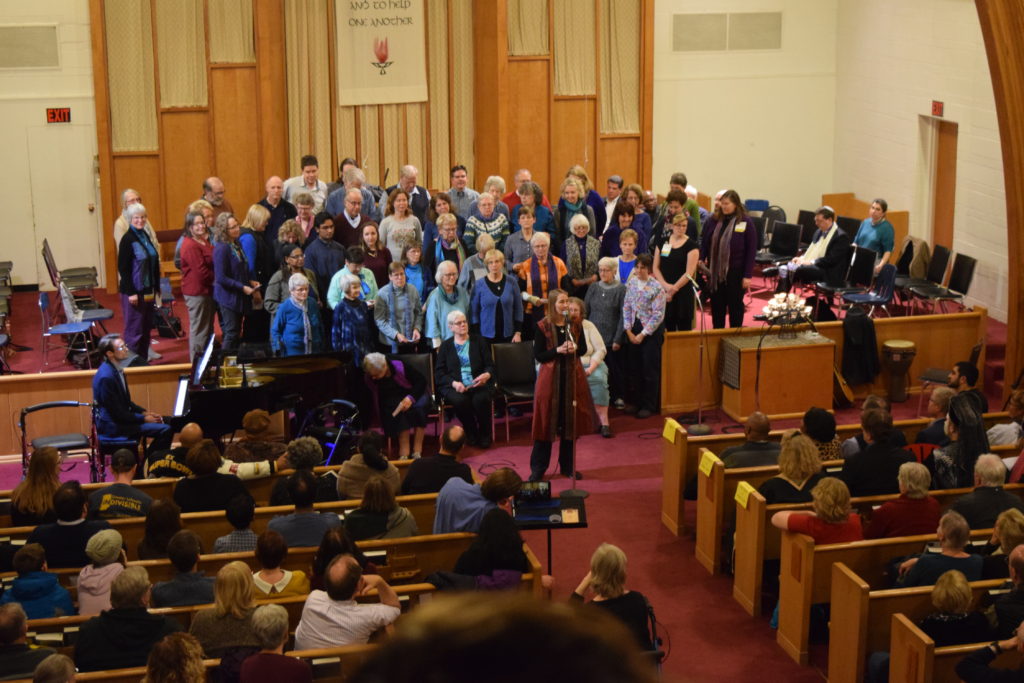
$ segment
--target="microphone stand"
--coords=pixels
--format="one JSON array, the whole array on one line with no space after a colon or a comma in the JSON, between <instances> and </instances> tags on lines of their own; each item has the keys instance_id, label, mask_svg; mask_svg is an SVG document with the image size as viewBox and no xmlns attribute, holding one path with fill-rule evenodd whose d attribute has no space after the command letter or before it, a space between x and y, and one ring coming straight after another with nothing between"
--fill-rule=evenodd
<instances>
[{"instance_id":1,"label":"microphone stand","mask_svg":"<svg viewBox=\"0 0 1024 683\"><path fill-rule=\"evenodd\" d=\"M572 421L575 426L576 391L575 375L580 363L575 351L571 354L566 354L566 366L569 370L564 389L566 393L566 408L572 411ZM571 487L560 494L561 498L574 498L585 499L590 493L577 487L576 468L576 438L570 438L572 467ZM565 311L565 326L567 339L572 345L576 346L576 341L573 337L568 311ZM563 428L562 441L566 436L565 424ZM565 422L569 423L569 415L565 414Z\"/></svg>"},{"instance_id":2,"label":"microphone stand","mask_svg":"<svg viewBox=\"0 0 1024 683\"><path fill-rule=\"evenodd\" d=\"M697 418L695 423L686 427L688 434L698 436L710 434L712 430L710 426L702 422L703 394L703 374L706 338L706 323L699 289L695 281L691 280L692 290L700 315L699 346L698 381L697 402L698 400Z\"/></svg>"}]
</instances>

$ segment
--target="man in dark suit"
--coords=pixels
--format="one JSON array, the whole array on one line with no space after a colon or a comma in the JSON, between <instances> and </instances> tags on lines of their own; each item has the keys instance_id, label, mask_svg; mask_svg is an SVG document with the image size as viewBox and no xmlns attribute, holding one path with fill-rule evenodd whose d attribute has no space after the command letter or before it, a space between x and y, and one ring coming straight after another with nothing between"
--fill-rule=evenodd
<instances>
[{"instance_id":1,"label":"man in dark suit","mask_svg":"<svg viewBox=\"0 0 1024 683\"><path fill-rule=\"evenodd\" d=\"M387 200L393 190L400 188L409 194L410 211L419 219L421 228L426 225L427 213L430 201L430 194L427 189L417 184L418 178L418 169L410 164L401 168L398 184L388 187L381 201L380 209L382 216L385 212Z\"/></svg>"},{"instance_id":2,"label":"man in dark suit","mask_svg":"<svg viewBox=\"0 0 1024 683\"><path fill-rule=\"evenodd\" d=\"M846 458L839 478L849 486L851 496L867 496L893 494L899 493L898 473L901 465L906 462L915 462L914 456L893 443L892 436L893 432L891 415L883 409L869 409L862 413L861 422L863 437L867 445L866 449Z\"/></svg>"},{"instance_id":3,"label":"man in dark suit","mask_svg":"<svg viewBox=\"0 0 1024 683\"><path fill-rule=\"evenodd\" d=\"M94 401L96 405L96 430L101 437L118 438L135 438L140 436L152 439L147 453L170 448L173 431L171 426L163 423L163 417L132 402L124 373L119 363L128 357L128 348L119 334L112 333L104 336L98 344L98 350L105 359L95 374L92 385Z\"/></svg>"},{"instance_id":4,"label":"man in dark suit","mask_svg":"<svg viewBox=\"0 0 1024 683\"><path fill-rule=\"evenodd\" d=\"M91 562L85 551L89 539L99 531L110 528L110 524L105 520L87 520L88 506L88 499L79 482L69 481L61 485L53 495L53 503L58 522L38 525L28 538L28 543L39 543L45 550L47 566L51 568L64 568L83 567Z\"/></svg>"},{"instance_id":5,"label":"man in dark suit","mask_svg":"<svg viewBox=\"0 0 1024 683\"><path fill-rule=\"evenodd\" d=\"M850 260L851 241L849 236L835 224L835 214L832 208L825 205L817 210L814 219L818 228L807 251L801 256L790 260L788 267L788 280L780 276L779 289L787 292L791 282L814 282L823 281L833 286L840 286L844 284Z\"/></svg>"},{"instance_id":6,"label":"man in dark suit","mask_svg":"<svg viewBox=\"0 0 1024 683\"><path fill-rule=\"evenodd\" d=\"M401 495L408 495L438 492L450 478L459 478L469 484L473 483L471 468L467 464L458 462L458 455L465 442L465 430L458 425L450 425L443 433L440 440L440 449L437 455L423 457L412 462L402 482Z\"/></svg>"},{"instance_id":7,"label":"man in dark suit","mask_svg":"<svg viewBox=\"0 0 1024 683\"><path fill-rule=\"evenodd\" d=\"M1000 457L993 454L983 454L977 459L974 469L975 488L972 492L961 497L953 503L952 509L965 517L971 529L986 529L994 527L997 518L1001 512L1014 507L1024 513L1024 503L1019 495L1007 492L1003 488L1007 474L1007 470Z\"/></svg>"},{"instance_id":8,"label":"man in dark suit","mask_svg":"<svg viewBox=\"0 0 1024 683\"><path fill-rule=\"evenodd\" d=\"M470 445L489 448L491 444L492 375L493 369L490 350L488 342L480 336L469 334L468 320L463 312L455 310L448 314L447 323L452 333L450 338L442 342L438 350L435 371L435 381L444 401L452 405L467 434L467 440Z\"/></svg>"}]
</instances>

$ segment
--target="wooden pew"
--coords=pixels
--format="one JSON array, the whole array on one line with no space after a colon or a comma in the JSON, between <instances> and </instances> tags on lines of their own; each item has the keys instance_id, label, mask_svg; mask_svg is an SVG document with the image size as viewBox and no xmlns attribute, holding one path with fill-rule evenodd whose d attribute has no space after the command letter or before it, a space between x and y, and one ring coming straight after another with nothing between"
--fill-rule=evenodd
<instances>
[{"instance_id":1,"label":"wooden pew","mask_svg":"<svg viewBox=\"0 0 1024 683\"><path fill-rule=\"evenodd\" d=\"M955 672L956 665L968 654L990 643L986 642L937 648L932 640L905 614L893 614L891 625L889 683L956 683L961 680ZM1001 653L992 663L996 668L1016 669L1021 666L1022 657L1019 651L1014 650Z\"/></svg>"},{"instance_id":2,"label":"wooden pew","mask_svg":"<svg viewBox=\"0 0 1024 683\"><path fill-rule=\"evenodd\" d=\"M763 580L763 568L766 561L779 559L781 531L771 525L771 517L775 512L783 510L811 510L811 504L784 504L768 505L762 495L753 490L744 498L745 503L735 502L736 525L735 548L733 570L734 574L733 597L751 616L759 616L761 609L761 592ZM898 496L891 495L851 498L851 506L866 518L870 517L871 509ZM955 501L973 489L964 488L933 491L929 493L939 501L943 511ZM1024 497L1024 484L1009 484L1005 489Z\"/></svg>"},{"instance_id":3,"label":"wooden pew","mask_svg":"<svg viewBox=\"0 0 1024 683\"><path fill-rule=\"evenodd\" d=\"M931 601L932 586L900 589L871 590L870 586L840 561L832 566L832 578L830 626L830 642L837 645L829 648L828 661L828 679L830 683L860 683L864 678L866 657L872 652L889 650L892 616L900 612L915 622L935 611ZM997 579L970 583L975 603L986 591L1001 586L1005 581Z\"/></svg>"},{"instance_id":4,"label":"wooden pew","mask_svg":"<svg viewBox=\"0 0 1024 683\"><path fill-rule=\"evenodd\" d=\"M684 530L684 502L682 494L687 483L697 472L701 449L705 448L717 454L732 446L740 445L746 441L743 433L700 436L691 436L674 420L667 418L666 423L663 444L662 522L669 530L679 536ZM930 417L895 421L893 427L904 433L908 443L912 443L917 433L931 422ZM862 427L858 423L837 425L837 433L842 440L860 433ZM1006 412L986 413L984 419L986 428L1009 419ZM1016 450L1002 448L993 450L1005 457L1016 454ZM773 430L768 438L779 441L785 430ZM671 443L665 433L673 436Z\"/></svg>"},{"instance_id":5,"label":"wooden pew","mask_svg":"<svg viewBox=\"0 0 1024 683\"><path fill-rule=\"evenodd\" d=\"M723 461L708 449L701 449L702 456L697 474L698 485L695 553L698 561L712 574L717 574L721 569L723 540L725 535L733 526L736 515L736 506L734 500L741 481L756 489L763 482L779 474L778 465L749 468L725 468ZM826 467L841 467L843 461L832 461L822 464Z\"/></svg>"},{"instance_id":6,"label":"wooden pew","mask_svg":"<svg viewBox=\"0 0 1024 683\"><path fill-rule=\"evenodd\" d=\"M887 562L893 558L921 552L925 544L936 540L935 534L890 538L817 546L811 536L783 530L782 538L777 642L792 659L802 665L807 665L811 605L829 602L831 595L832 564L842 562L871 586L883 585L883 575ZM992 529L971 531L972 538L990 538Z\"/></svg>"}]
</instances>

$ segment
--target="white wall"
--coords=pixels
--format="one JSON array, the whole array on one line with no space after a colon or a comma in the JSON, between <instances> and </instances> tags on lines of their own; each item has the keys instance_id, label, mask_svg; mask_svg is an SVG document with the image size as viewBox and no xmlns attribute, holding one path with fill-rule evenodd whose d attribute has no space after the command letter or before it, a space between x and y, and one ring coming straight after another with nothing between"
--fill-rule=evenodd
<instances>
[{"instance_id":1,"label":"white wall","mask_svg":"<svg viewBox=\"0 0 1024 683\"><path fill-rule=\"evenodd\" d=\"M839 50L837 66L834 186L838 190L855 192L861 199L884 195L892 208L911 209L911 233L929 240L931 227L922 218L924 171L919 117L930 115L932 99L945 102L945 119L958 122L957 183L953 248L979 259L969 299L987 306L992 317L1006 320L1007 269L1004 185L1000 141L990 76L974 0L841 0L838 11Z\"/></svg>"},{"instance_id":2,"label":"white wall","mask_svg":"<svg viewBox=\"0 0 1024 683\"><path fill-rule=\"evenodd\" d=\"M655 5L653 178L655 192L667 192L670 173L679 170L686 172L691 183L708 195L728 186L737 190L743 198L763 198L783 207L792 220L799 209L818 207L821 194L834 190L833 177L837 0L658 0ZM691 53L672 51L672 15L680 13L782 11L782 50Z\"/></svg>"},{"instance_id":3,"label":"white wall","mask_svg":"<svg viewBox=\"0 0 1024 683\"><path fill-rule=\"evenodd\" d=\"M0 201L4 207L4 218L0 223L0 260L14 260L14 284L49 283L39 253L42 237L49 237L59 267L100 265L98 231L99 209L90 214L86 203L96 201L96 185L93 158L96 153L96 136L88 4L85 0L33 0L29 2L5 2L0 22L6 25L29 24L57 24L61 66L55 69L0 70L0 148L3 158L0 169ZM46 107L72 107L72 131L67 124L46 125ZM46 173L44 166L57 150L61 153L59 166ZM38 217L40 213L52 216L56 212L64 218L59 222ZM30 157L30 138L37 157L34 166Z\"/></svg>"}]
</instances>

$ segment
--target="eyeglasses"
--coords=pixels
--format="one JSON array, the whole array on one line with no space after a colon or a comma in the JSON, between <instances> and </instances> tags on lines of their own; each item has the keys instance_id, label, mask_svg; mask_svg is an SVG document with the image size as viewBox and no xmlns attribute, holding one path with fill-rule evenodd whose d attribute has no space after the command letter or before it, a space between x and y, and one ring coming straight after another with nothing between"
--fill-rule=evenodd
<instances>
[{"instance_id":1,"label":"eyeglasses","mask_svg":"<svg viewBox=\"0 0 1024 683\"><path fill-rule=\"evenodd\" d=\"M455 320L450 324L455 325L464 325L468 324L468 321L464 318L462 319Z\"/></svg>"}]
</instances>

